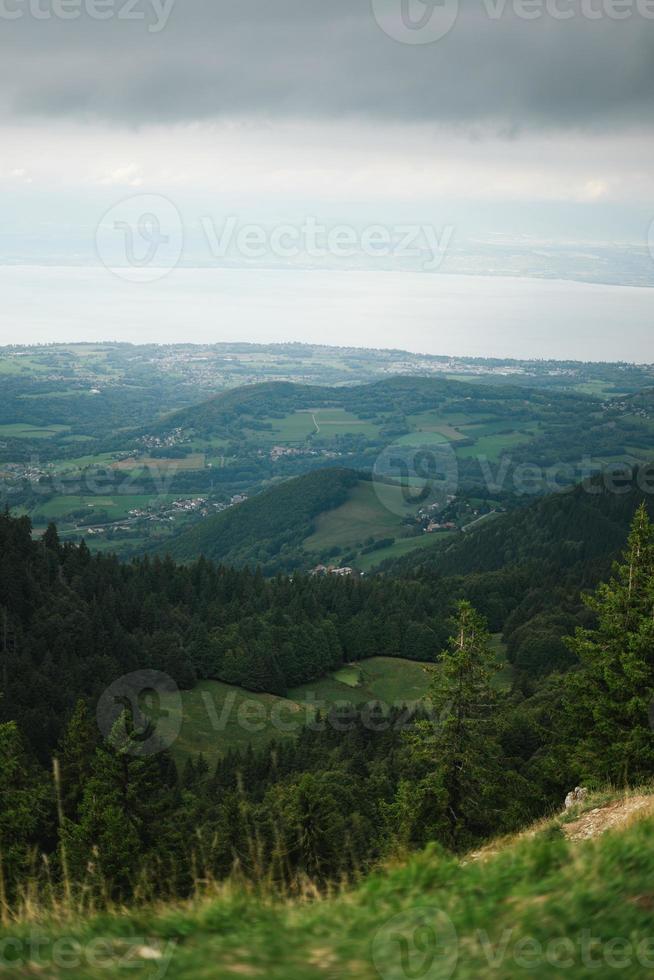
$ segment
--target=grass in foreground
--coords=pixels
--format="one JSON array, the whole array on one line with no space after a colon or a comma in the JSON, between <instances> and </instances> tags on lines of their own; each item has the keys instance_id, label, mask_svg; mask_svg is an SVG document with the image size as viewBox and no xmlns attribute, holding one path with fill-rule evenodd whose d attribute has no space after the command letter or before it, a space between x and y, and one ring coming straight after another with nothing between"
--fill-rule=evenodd
<instances>
[{"instance_id":1,"label":"grass in foreground","mask_svg":"<svg viewBox=\"0 0 654 980\"><path fill-rule=\"evenodd\" d=\"M84 980L100 976L212 980L239 976L291 980L358 978L362 980L410 980L548 977L603 978L617 976L639 979L654 970L654 888L654 820L650 817L581 843L565 841L559 820L540 823L531 834L506 843L485 859L461 862L432 848L400 865L377 872L357 888L322 898L310 894L300 901L267 900L230 886L211 898L151 910L107 916L83 923L6 926L0 936L2 963L10 977L46 976Z\"/></svg>"}]
</instances>

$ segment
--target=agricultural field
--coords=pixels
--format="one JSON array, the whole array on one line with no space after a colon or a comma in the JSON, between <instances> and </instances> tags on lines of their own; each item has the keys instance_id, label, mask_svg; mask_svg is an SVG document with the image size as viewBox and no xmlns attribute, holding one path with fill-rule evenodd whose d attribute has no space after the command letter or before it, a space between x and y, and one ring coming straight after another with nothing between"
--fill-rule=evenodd
<instances>
[{"instance_id":1,"label":"agricultural field","mask_svg":"<svg viewBox=\"0 0 654 980\"><path fill-rule=\"evenodd\" d=\"M117 494L109 496L87 495L62 495L54 497L40 505L32 515L35 523L39 524L52 520L56 520L75 511L88 510L85 526L93 523L94 512L106 512L111 520L118 521L127 518L130 510L140 508L144 508L152 504L162 504L177 499L176 495L170 494L130 494L124 495Z\"/></svg>"},{"instance_id":2,"label":"agricultural field","mask_svg":"<svg viewBox=\"0 0 654 980\"><path fill-rule=\"evenodd\" d=\"M187 471L204 469L206 461L205 455L201 453L194 453L185 457L175 458L158 458L145 456L120 460L111 464L111 468L119 472L139 473L144 470L161 471Z\"/></svg>"},{"instance_id":3,"label":"agricultural field","mask_svg":"<svg viewBox=\"0 0 654 980\"><path fill-rule=\"evenodd\" d=\"M416 434L420 433L424 437L430 435L440 435L443 441L455 442L464 440L468 437L460 431L458 426L465 423L470 423L471 417L462 413L445 414L434 411L407 416L407 422L414 430Z\"/></svg>"},{"instance_id":4,"label":"agricultural field","mask_svg":"<svg viewBox=\"0 0 654 980\"><path fill-rule=\"evenodd\" d=\"M206 499L216 508L317 469L335 466L370 474L386 446L399 444L408 456L419 447L431 447L432 456L459 460L458 491L474 493L487 477L475 460L483 456L495 467L503 453L513 456L513 467L525 461L529 440L538 439L533 462L538 464L545 448L574 463L581 449L578 436L583 431L583 452L605 462L648 458L654 414L648 394L652 374L638 369L626 387L644 386L632 403L603 404L595 399L619 389L625 375L623 368L586 366L572 371L568 392L521 389L499 375L483 384L484 364L472 365L467 386L445 382L446 367L436 359L437 377L394 378L389 371L390 353L303 348L249 348L245 345L139 349L128 345L90 344L1 351L0 462L3 471L2 502L45 520L46 501L55 515L76 508L72 499L63 504L58 498L65 495L114 497L121 483L130 495L166 492ZM310 525L298 536L298 560L330 561L335 554L367 572L386 559L436 545L443 535L406 538L419 501L403 501L401 489L384 488L378 501L371 485L356 490L342 507L316 518L314 532L300 544ZM165 531L174 536L208 513L174 514ZM164 528L154 520L141 530L147 547L157 548ZM255 559L274 564L274 534ZM133 554L132 541L121 543L122 532L112 537L117 551ZM538 363L516 383L529 384L529 374L541 377L545 368ZM393 538L380 551L360 554L377 541ZM63 535L75 535L75 523L60 522ZM589 385L588 395L571 395L571 388ZM274 445L306 451L270 453ZM509 470L503 487L510 496L513 485ZM409 485L423 486L423 479L408 477Z\"/></svg>"},{"instance_id":5,"label":"agricultural field","mask_svg":"<svg viewBox=\"0 0 654 980\"><path fill-rule=\"evenodd\" d=\"M394 440L395 445L422 447L423 446L445 444L451 441L444 433L437 431L417 430L405 434Z\"/></svg>"},{"instance_id":6,"label":"agricultural field","mask_svg":"<svg viewBox=\"0 0 654 980\"><path fill-rule=\"evenodd\" d=\"M0 375L17 375L33 373L42 373L48 370L47 365L41 361L33 357L23 356L18 357L14 356L2 356L0 359Z\"/></svg>"},{"instance_id":7,"label":"agricultural field","mask_svg":"<svg viewBox=\"0 0 654 980\"><path fill-rule=\"evenodd\" d=\"M528 442L533 434L525 428L524 430L492 433L475 437L473 429L468 430L470 438L476 438L473 445L457 448L457 454L461 459L466 459L484 456L491 460L499 460L503 453L510 451L514 447Z\"/></svg>"},{"instance_id":8,"label":"agricultural field","mask_svg":"<svg viewBox=\"0 0 654 980\"><path fill-rule=\"evenodd\" d=\"M362 542L371 537L377 539L397 535L403 531L402 515L408 516L412 514L414 507L405 505L401 487L383 486L384 501L389 499L394 506L394 510L389 509L377 494L375 486L372 482L362 481L352 491L348 500L339 507L321 514L315 522L316 531L303 542L305 549L312 552L320 552L333 547L347 548L357 541Z\"/></svg>"},{"instance_id":9,"label":"agricultural field","mask_svg":"<svg viewBox=\"0 0 654 980\"><path fill-rule=\"evenodd\" d=\"M88 455L67 459L63 459L55 460L48 464L54 473L59 474L69 474L83 471L92 468L96 469L100 468L107 467L114 461L114 455L110 453L98 453L100 454Z\"/></svg>"},{"instance_id":10,"label":"agricultural field","mask_svg":"<svg viewBox=\"0 0 654 980\"><path fill-rule=\"evenodd\" d=\"M158 705L144 704L144 710L163 712L180 725L180 733L172 748L176 761L181 766L188 757L203 753L211 765L231 749L244 749L249 743L256 750L275 740L293 737L302 725L310 722L319 708L323 710L335 705L356 704L381 701L390 705L415 702L425 696L430 684L433 666L397 658L375 657L356 664L345 666L332 675L290 691L287 698L252 692L218 681L201 681L193 690L181 692L181 712L174 696L163 694Z\"/></svg>"},{"instance_id":11,"label":"agricultural field","mask_svg":"<svg viewBox=\"0 0 654 980\"><path fill-rule=\"evenodd\" d=\"M340 435L357 434L370 439L379 438L379 427L367 420L361 419L351 413L339 408L317 408L296 411L282 418L271 418L261 420L272 425L272 430L248 430L249 437L263 444L272 445L276 444L294 446L304 445L312 436L318 436L322 439L329 439Z\"/></svg>"},{"instance_id":12,"label":"agricultural field","mask_svg":"<svg viewBox=\"0 0 654 980\"><path fill-rule=\"evenodd\" d=\"M0 438L4 437L16 439L49 439L60 435L70 430L69 426L52 424L45 426L37 426L25 423L13 423L9 424L0 425Z\"/></svg>"},{"instance_id":13,"label":"agricultural field","mask_svg":"<svg viewBox=\"0 0 654 980\"><path fill-rule=\"evenodd\" d=\"M358 555L355 561L356 568L360 571L367 572L374 568L386 560L400 558L414 551L437 547L443 544L458 532L443 532L398 539L392 544L369 553Z\"/></svg>"}]
</instances>

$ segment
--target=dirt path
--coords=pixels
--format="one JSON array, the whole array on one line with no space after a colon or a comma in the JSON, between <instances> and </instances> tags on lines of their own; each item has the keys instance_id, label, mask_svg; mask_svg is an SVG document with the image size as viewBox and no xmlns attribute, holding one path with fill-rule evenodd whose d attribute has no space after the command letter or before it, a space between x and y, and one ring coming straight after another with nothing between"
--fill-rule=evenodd
<instances>
[{"instance_id":1,"label":"dirt path","mask_svg":"<svg viewBox=\"0 0 654 980\"><path fill-rule=\"evenodd\" d=\"M562 824L561 828L567 839L573 842L591 839L611 829L624 826L634 821L654 814L654 795L635 795L620 799L588 811L570 823ZM467 854L461 864L465 865L470 862L489 859L520 840L531 838L551 825L551 819L543 819L527 829L511 837L491 842L480 849Z\"/></svg>"},{"instance_id":2,"label":"dirt path","mask_svg":"<svg viewBox=\"0 0 654 980\"><path fill-rule=\"evenodd\" d=\"M590 810L574 821L563 825L562 829L568 840L578 841L592 838L610 829L624 825L634 819L639 819L654 812L654 798L650 796L634 796L621 799L607 805Z\"/></svg>"}]
</instances>

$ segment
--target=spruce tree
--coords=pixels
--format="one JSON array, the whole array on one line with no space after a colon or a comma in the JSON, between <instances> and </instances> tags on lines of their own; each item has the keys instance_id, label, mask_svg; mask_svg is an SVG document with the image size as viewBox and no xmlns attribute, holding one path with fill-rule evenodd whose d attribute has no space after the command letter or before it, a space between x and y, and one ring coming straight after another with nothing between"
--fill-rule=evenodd
<instances>
[{"instance_id":1,"label":"spruce tree","mask_svg":"<svg viewBox=\"0 0 654 980\"><path fill-rule=\"evenodd\" d=\"M95 750L90 778L86 781L77 824L67 823L67 843L74 875L79 880L86 879L90 867L100 890L122 897L130 895L140 871L147 871L151 885L158 875L157 869L165 859L173 830L171 823L174 810L175 794L166 777L168 766L165 751L145 756L137 754L124 712L117 720L108 739Z\"/></svg>"},{"instance_id":2,"label":"spruce tree","mask_svg":"<svg viewBox=\"0 0 654 980\"><path fill-rule=\"evenodd\" d=\"M502 776L500 757L497 695L492 685L492 677L499 669L484 620L466 600L458 604L454 633L439 660L429 694L434 719L418 726L418 736L413 739L414 747L429 767L425 777L434 798L442 798L445 809L445 840L450 846L461 847L493 828L499 803ZM442 793L434 792L439 785Z\"/></svg>"},{"instance_id":3,"label":"spruce tree","mask_svg":"<svg viewBox=\"0 0 654 980\"><path fill-rule=\"evenodd\" d=\"M620 786L651 777L654 772L654 736L651 723L651 711L654 700L654 534L645 506L641 505L635 514L623 559L615 567L611 581L600 585L593 595L584 600L596 616L597 624L593 629L578 628L574 636L568 639L568 646L580 661L580 668L569 676L566 688L566 705L573 742L572 756L581 780L610 781Z\"/></svg>"},{"instance_id":4,"label":"spruce tree","mask_svg":"<svg viewBox=\"0 0 654 980\"><path fill-rule=\"evenodd\" d=\"M59 758L62 782L62 799L64 814L70 818L74 818L83 795L84 785L91 773L91 765L99 737L97 726L91 720L86 701L79 698L60 744Z\"/></svg>"},{"instance_id":5,"label":"spruce tree","mask_svg":"<svg viewBox=\"0 0 654 980\"><path fill-rule=\"evenodd\" d=\"M20 732L14 722L0 724L0 863L0 882L4 891L4 901L11 899L15 887L22 874L26 873L30 860L30 853L39 840L50 829L47 825L51 816L52 799L42 774L29 761Z\"/></svg>"}]
</instances>

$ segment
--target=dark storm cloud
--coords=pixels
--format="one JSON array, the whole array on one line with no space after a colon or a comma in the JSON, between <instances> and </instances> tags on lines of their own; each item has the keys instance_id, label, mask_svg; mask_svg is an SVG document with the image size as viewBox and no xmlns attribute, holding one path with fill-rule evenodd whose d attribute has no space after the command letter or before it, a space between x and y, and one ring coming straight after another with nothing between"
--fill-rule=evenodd
<instances>
[{"instance_id":1,"label":"dark storm cloud","mask_svg":"<svg viewBox=\"0 0 654 980\"><path fill-rule=\"evenodd\" d=\"M522 127L575 126L613 129L616 124L651 124L654 112L654 5L621 0L630 17L615 20L605 0L550 0L537 19L527 20L516 14L515 0L507 0L504 12L489 16L498 0L462 0L457 21L447 35L432 44L404 44L386 35L373 15L369 0L177 0L166 23L163 0L100 0L62 0L73 18L77 1L82 13L77 19L61 20L52 5L61 0L0 0L0 110L7 116L87 117L126 123L174 122L225 116L337 118L342 117L469 124L490 123L508 134ZM372 0L385 10L400 25L401 1ZM100 22L88 11L113 12L99 2L114 3L113 16ZM558 20L553 10L574 10L570 19ZM426 12L420 0L412 0L414 15ZM590 20L588 11L604 14Z\"/></svg>"}]
</instances>

